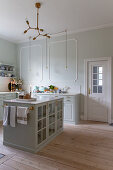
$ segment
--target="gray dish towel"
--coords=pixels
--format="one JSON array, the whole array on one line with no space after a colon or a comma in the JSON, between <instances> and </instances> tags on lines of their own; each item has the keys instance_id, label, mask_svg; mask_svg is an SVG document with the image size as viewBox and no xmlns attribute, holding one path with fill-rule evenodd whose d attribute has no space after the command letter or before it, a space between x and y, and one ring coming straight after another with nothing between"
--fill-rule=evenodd
<instances>
[{"instance_id":1,"label":"gray dish towel","mask_svg":"<svg viewBox=\"0 0 113 170\"><path fill-rule=\"evenodd\" d=\"M6 126L10 124L10 107L9 106L5 106L4 109L3 123L3 126Z\"/></svg>"},{"instance_id":2,"label":"gray dish towel","mask_svg":"<svg viewBox=\"0 0 113 170\"><path fill-rule=\"evenodd\" d=\"M16 126L16 106L5 106L4 109L3 123L3 126L11 125L9 126L14 127Z\"/></svg>"},{"instance_id":3,"label":"gray dish towel","mask_svg":"<svg viewBox=\"0 0 113 170\"><path fill-rule=\"evenodd\" d=\"M27 117L29 112L29 108L27 107L25 107L17 106L17 123L25 125L27 125L27 121L28 121Z\"/></svg>"},{"instance_id":4,"label":"gray dish towel","mask_svg":"<svg viewBox=\"0 0 113 170\"><path fill-rule=\"evenodd\" d=\"M10 106L10 115L9 113L10 119L10 125L11 127L15 127L16 125L16 106Z\"/></svg>"}]
</instances>

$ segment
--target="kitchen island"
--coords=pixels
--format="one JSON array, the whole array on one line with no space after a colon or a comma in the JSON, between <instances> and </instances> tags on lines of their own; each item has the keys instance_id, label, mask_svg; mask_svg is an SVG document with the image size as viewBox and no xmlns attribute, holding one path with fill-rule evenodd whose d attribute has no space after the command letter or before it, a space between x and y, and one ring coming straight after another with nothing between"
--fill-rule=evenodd
<instances>
[{"instance_id":1,"label":"kitchen island","mask_svg":"<svg viewBox=\"0 0 113 170\"><path fill-rule=\"evenodd\" d=\"M4 102L4 106L28 107L29 111L27 118L27 125L16 123L16 127L12 127L9 125L3 127L3 144L9 146L19 149L35 153L37 152L47 144L58 135L63 131L63 98L59 97L57 98L53 97L49 97L47 98L43 98L36 100L38 101L16 100L18 99L10 100L5 100Z\"/></svg>"}]
</instances>

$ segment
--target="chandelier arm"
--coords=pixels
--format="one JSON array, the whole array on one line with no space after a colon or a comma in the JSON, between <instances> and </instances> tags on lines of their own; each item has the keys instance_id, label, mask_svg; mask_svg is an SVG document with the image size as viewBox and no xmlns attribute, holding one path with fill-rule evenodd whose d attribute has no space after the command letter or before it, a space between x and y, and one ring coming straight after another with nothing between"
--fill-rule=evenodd
<instances>
[{"instance_id":1,"label":"chandelier arm","mask_svg":"<svg viewBox=\"0 0 113 170\"><path fill-rule=\"evenodd\" d=\"M37 28L28 27L31 29L37 30Z\"/></svg>"},{"instance_id":2,"label":"chandelier arm","mask_svg":"<svg viewBox=\"0 0 113 170\"><path fill-rule=\"evenodd\" d=\"M28 26L29 28L30 26L29 21L27 19L26 23Z\"/></svg>"},{"instance_id":3,"label":"chandelier arm","mask_svg":"<svg viewBox=\"0 0 113 170\"><path fill-rule=\"evenodd\" d=\"M40 35L41 34L37 35L37 36L32 39L35 40L40 36Z\"/></svg>"},{"instance_id":4,"label":"chandelier arm","mask_svg":"<svg viewBox=\"0 0 113 170\"><path fill-rule=\"evenodd\" d=\"M24 33L25 34L31 29L29 28L25 30Z\"/></svg>"}]
</instances>

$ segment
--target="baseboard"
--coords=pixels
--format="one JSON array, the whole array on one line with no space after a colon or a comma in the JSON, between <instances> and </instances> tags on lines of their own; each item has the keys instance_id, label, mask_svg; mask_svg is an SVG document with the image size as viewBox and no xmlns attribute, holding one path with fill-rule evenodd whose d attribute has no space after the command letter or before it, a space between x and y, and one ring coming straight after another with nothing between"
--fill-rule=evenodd
<instances>
[{"instance_id":1,"label":"baseboard","mask_svg":"<svg viewBox=\"0 0 113 170\"><path fill-rule=\"evenodd\" d=\"M4 125L3 124L3 121L0 121L0 126Z\"/></svg>"}]
</instances>

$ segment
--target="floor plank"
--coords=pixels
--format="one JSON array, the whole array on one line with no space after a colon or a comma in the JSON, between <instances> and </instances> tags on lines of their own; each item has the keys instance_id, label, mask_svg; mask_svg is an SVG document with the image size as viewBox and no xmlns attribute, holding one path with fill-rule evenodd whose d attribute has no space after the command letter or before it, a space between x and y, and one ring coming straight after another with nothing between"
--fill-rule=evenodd
<instances>
[{"instance_id":1,"label":"floor plank","mask_svg":"<svg viewBox=\"0 0 113 170\"><path fill-rule=\"evenodd\" d=\"M53 159L58 161L56 162L62 163L66 165L71 165L76 168L79 168L84 170L97 169L108 169L112 170L113 168L113 127L110 126L106 124L101 123L97 123L87 122L86 124L82 124L77 126L65 126L64 132L59 136L43 149L38 153L39 155L44 156L48 158L52 158Z\"/></svg>"}]
</instances>

